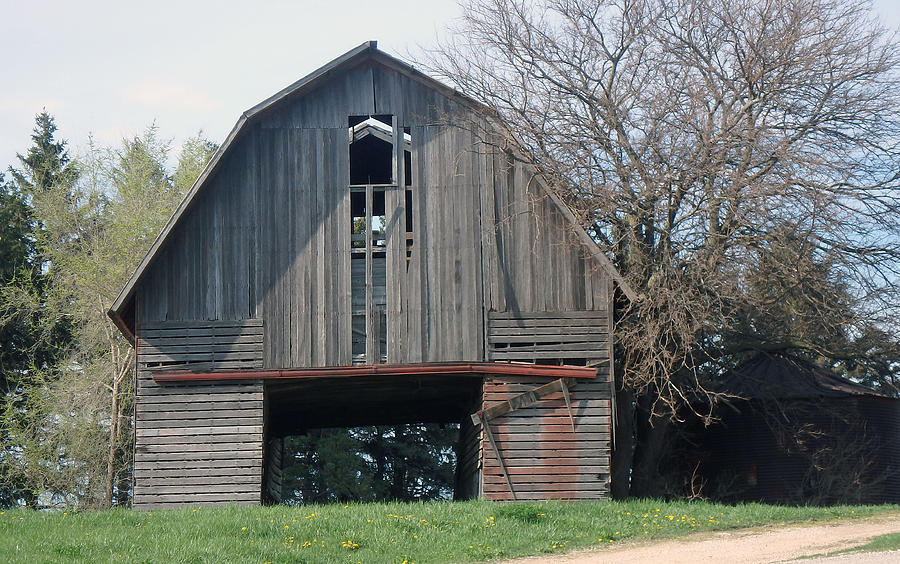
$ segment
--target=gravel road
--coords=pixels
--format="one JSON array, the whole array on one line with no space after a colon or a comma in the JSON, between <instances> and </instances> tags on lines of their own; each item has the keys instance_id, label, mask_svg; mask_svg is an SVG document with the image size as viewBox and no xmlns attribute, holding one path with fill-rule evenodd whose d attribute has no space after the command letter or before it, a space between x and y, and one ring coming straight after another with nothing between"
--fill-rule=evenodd
<instances>
[{"instance_id":1,"label":"gravel road","mask_svg":"<svg viewBox=\"0 0 900 564\"><path fill-rule=\"evenodd\" d=\"M623 562L664 562L668 564L718 563L759 564L790 561L802 557L826 554L864 544L873 537L889 533L900 533L900 512L871 518L837 521L824 524L807 524L769 527L697 534L675 539L641 542L626 542L613 546L573 552L561 555L531 557L509 561L505 564L589 564ZM880 553L843 555L839 557L804 560L803 563L842 564L867 564L900 563L900 550Z\"/></svg>"}]
</instances>

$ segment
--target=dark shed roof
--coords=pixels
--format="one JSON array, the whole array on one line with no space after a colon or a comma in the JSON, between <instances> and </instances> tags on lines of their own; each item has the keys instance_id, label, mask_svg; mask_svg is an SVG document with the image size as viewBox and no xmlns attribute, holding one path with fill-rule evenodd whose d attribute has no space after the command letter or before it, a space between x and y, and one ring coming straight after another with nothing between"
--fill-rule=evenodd
<instances>
[{"instance_id":1,"label":"dark shed roof","mask_svg":"<svg viewBox=\"0 0 900 564\"><path fill-rule=\"evenodd\" d=\"M760 353L723 376L714 386L717 391L736 395L748 399L789 399L861 396L872 396L883 397L879 393L867 387L838 376L831 371L794 356L782 353Z\"/></svg>"}]
</instances>

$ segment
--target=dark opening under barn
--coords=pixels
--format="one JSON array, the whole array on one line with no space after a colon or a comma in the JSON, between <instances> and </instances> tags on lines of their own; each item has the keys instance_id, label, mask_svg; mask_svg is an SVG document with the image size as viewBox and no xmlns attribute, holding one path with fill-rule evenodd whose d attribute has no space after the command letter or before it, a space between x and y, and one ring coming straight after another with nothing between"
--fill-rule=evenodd
<instances>
[{"instance_id":1,"label":"dark opening under barn","mask_svg":"<svg viewBox=\"0 0 900 564\"><path fill-rule=\"evenodd\" d=\"M457 460L472 462L477 445L471 432L460 437L460 427L471 429L470 414L477 410L482 388L481 375L472 373L425 375L410 373L328 378L308 378L284 381L269 380L266 387L268 421L265 464L266 495L273 501L292 503L359 500L394 500L467 498L473 496L472 487L459 481L473 474L471 467L461 473Z\"/></svg>"}]
</instances>

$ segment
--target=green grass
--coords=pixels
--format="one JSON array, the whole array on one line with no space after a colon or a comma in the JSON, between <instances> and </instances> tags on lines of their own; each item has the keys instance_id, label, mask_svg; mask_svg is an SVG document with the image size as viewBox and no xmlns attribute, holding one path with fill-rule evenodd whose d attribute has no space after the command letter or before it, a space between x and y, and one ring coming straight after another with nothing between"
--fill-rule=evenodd
<instances>
[{"instance_id":1,"label":"green grass","mask_svg":"<svg viewBox=\"0 0 900 564\"><path fill-rule=\"evenodd\" d=\"M848 552L875 552L896 550L900 550L900 533L890 533L875 537L867 543L849 550Z\"/></svg>"},{"instance_id":2,"label":"green grass","mask_svg":"<svg viewBox=\"0 0 900 564\"><path fill-rule=\"evenodd\" d=\"M120 509L100 512L37 512L14 510L0 513L0 560L15 562L152 562L165 563L222 562L423 563L481 561L533 554L560 552L581 547L613 544L625 540L683 535L697 531L731 529L758 525L817 520L849 519L900 510L900 506L845 506L825 508L784 507L753 504L733 506L716 504L638 500L626 502L540 503L503 504L486 502L388 503L206 509L184 509L147 512Z\"/></svg>"}]
</instances>

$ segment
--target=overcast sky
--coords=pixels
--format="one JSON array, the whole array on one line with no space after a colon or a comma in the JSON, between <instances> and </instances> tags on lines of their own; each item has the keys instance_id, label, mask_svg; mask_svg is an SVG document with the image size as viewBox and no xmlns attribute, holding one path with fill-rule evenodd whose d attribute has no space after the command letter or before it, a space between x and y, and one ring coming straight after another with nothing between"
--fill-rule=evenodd
<instances>
[{"instance_id":1,"label":"overcast sky","mask_svg":"<svg viewBox=\"0 0 900 564\"><path fill-rule=\"evenodd\" d=\"M231 1L155 0L149 3L124 0L0 0L0 171L15 162L15 153L27 151L35 114L45 108L56 117L59 136L68 140L72 153L84 147L90 132L100 145L117 144L123 137L137 135L155 120L163 137L173 139L174 148L202 128L210 139L221 143L242 112L337 56L370 39L378 40L380 48L402 58L422 46L431 46L443 27L460 13L454 0L281 0ZM876 0L876 7L890 28L900 27L900 4L895 0Z\"/></svg>"}]
</instances>

